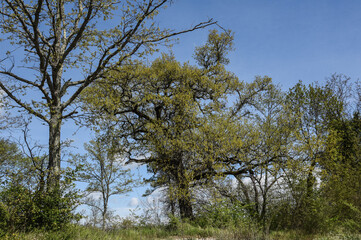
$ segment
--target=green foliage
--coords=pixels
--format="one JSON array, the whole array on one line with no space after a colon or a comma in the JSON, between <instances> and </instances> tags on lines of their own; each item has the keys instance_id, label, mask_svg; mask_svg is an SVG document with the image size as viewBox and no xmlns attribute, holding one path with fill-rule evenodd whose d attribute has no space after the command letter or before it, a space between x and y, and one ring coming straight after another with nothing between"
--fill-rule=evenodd
<instances>
[{"instance_id":1,"label":"green foliage","mask_svg":"<svg viewBox=\"0 0 361 240\"><path fill-rule=\"evenodd\" d=\"M252 221L253 221L250 217L248 213L248 209L251 206L246 206L242 203L238 202L231 203L225 200L215 204L211 204L204 209L203 211L198 214L194 222L203 228L207 227L222 228L242 227L246 227L247 225L252 226Z\"/></svg>"},{"instance_id":2,"label":"green foliage","mask_svg":"<svg viewBox=\"0 0 361 240\"><path fill-rule=\"evenodd\" d=\"M233 33L229 30L228 30L219 34L217 30L211 30L208 36L208 42L203 46L195 48L195 55L194 57L198 64L206 69L212 67L219 65L226 65L229 63L229 59L226 57L229 52L233 50L233 38L234 40Z\"/></svg>"},{"instance_id":3,"label":"green foliage","mask_svg":"<svg viewBox=\"0 0 361 240\"><path fill-rule=\"evenodd\" d=\"M63 227L71 221L79 218L80 216L74 214L73 211L78 202L79 195L78 197L76 193L77 192L60 190L62 192L54 192L51 195L29 190L24 186L11 184L1 191L0 196L2 215L5 216L3 223L3 225L7 231L29 231L35 229L57 230Z\"/></svg>"},{"instance_id":4,"label":"green foliage","mask_svg":"<svg viewBox=\"0 0 361 240\"><path fill-rule=\"evenodd\" d=\"M17 144L2 140L0 145L2 154L2 161L0 167L1 176L0 195L0 212L1 218L0 227L4 234L7 232L22 231L30 231L36 229L60 229L71 221L80 217L72 212L78 203L79 197L73 183L75 175L74 171L67 169L64 170L59 189L50 193L46 193L42 185L44 178L38 161L45 161L47 157L37 157L33 155L26 157L19 150Z\"/></svg>"},{"instance_id":5,"label":"green foliage","mask_svg":"<svg viewBox=\"0 0 361 240\"><path fill-rule=\"evenodd\" d=\"M360 220L359 215L361 208L360 200L361 194L361 176L360 178L361 164L360 160L361 158L361 123L359 114L355 113L351 119L335 119L332 123L331 128L331 132L328 138L327 145L327 151L324 158L321 163L323 168L322 179L323 177L323 189L324 193L332 207L329 213L331 218L335 219L336 222L350 226L351 230L360 229L360 225L357 226ZM349 225L345 223L357 223Z\"/></svg>"},{"instance_id":6,"label":"green foliage","mask_svg":"<svg viewBox=\"0 0 361 240\"><path fill-rule=\"evenodd\" d=\"M196 49L195 57L200 67L192 66L187 63L182 64L176 61L174 56L164 54L149 65L133 61L126 65L108 73L105 79L99 81L85 91L83 95L83 107L92 113L91 122L96 124L100 130L104 122L112 120L120 138L129 143L130 162L146 163L149 171L153 176L150 181L154 189L162 187L167 188L168 200L178 207L181 218L192 218L193 187L207 182L220 173L229 158L229 150L233 147L233 153L239 150L233 146L241 144L241 140L233 134L232 117L242 115L241 111L245 105L251 105L257 94L268 86L271 79L258 77L253 83L247 84L239 81L234 75L225 69L227 51L232 49L232 38L230 32L220 34L216 31L212 31L209 35L207 43L203 46ZM230 110L227 105L228 97L236 93L240 96L235 107Z\"/></svg>"},{"instance_id":7,"label":"green foliage","mask_svg":"<svg viewBox=\"0 0 361 240\"><path fill-rule=\"evenodd\" d=\"M342 118L344 114L344 102L341 101L333 90L326 86L321 86L317 84L311 84L307 86L300 82L289 90L286 96L284 107L286 115L289 119L290 135L291 144L289 145L287 155L287 161L282 167L284 174L282 178L288 193L284 195L286 201L281 201L281 208L276 213L274 222L272 228L278 227L292 229L297 229L308 232L321 231L327 230L330 225L328 204L323 204L328 201L317 180L321 178L322 167L322 163L327 153L327 142L331 132L330 126L334 120Z\"/></svg>"},{"instance_id":8,"label":"green foliage","mask_svg":"<svg viewBox=\"0 0 361 240\"><path fill-rule=\"evenodd\" d=\"M0 141L0 184L6 184L9 180L10 175L16 174L16 172L20 170L22 167L22 165L26 165L27 161L24 158L16 144L8 140L1 138Z\"/></svg>"},{"instance_id":9,"label":"green foliage","mask_svg":"<svg viewBox=\"0 0 361 240\"><path fill-rule=\"evenodd\" d=\"M108 74L107 78L87 90L84 95L84 106L93 112L94 120L100 127L106 119L112 119L116 123L118 134L130 143L129 150L131 162L147 163L149 171L154 175L151 181L154 188L167 186L170 200L179 202L180 214L184 217L192 217L190 185L196 184L198 180L207 178L203 173L209 171L215 159L206 154L211 151L204 151L205 146L199 145L203 141L206 126L210 126L207 117L218 112L225 107L227 97L239 84L236 77L225 70L223 65L218 64L209 69L193 67L186 63L182 65L171 56L163 54L161 58L156 59L150 66L137 62L133 62ZM214 32L209 38L208 45L213 45L216 41L212 42L214 38L226 38L225 34L221 36ZM226 40L225 44L230 45L231 41ZM147 155L151 157L143 157Z\"/></svg>"},{"instance_id":10,"label":"green foliage","mask_svg":"<svg viewBox=\"0 0 361 240\"><path fill-rule=\"evenodd\" d=\"M348 231L360 233L361 231L361 209L357 206L355 206L350 203L344 202L345 207L348 209L347 214L348 214L346 219L341 223L341 227L342 226Z\"/></svg>"},{"instance_id":11,"label":"green foliage","mask_svg":"<svg viewBox=\"0 0 361 240\"><path fill-rule=\"evenodd\" d=\"M327 199L323 198L319 193L313 193L315 194L311 197L302 200L299 202L305 205L299 206L290 201L291 200L279 202L277 207L273 210L275 213L270 224L270 230L282 230L299 231L308 234L323 233L331 231L335 227L335 223L329 217L328 210L329 212L329 207L327 203Z\"/></svg>"},{"instance_id":12,"label":"green foliage","mask_svg":"<svg viewBox=\"0 0 361 240\"><path fill-rule=\"evenodd\" d=\"M6 232L7 228L7 224L9 223L10 217L9 212L8 212L5 204L1 202L0 203L0 236L1 236Z\"/></svg>"}]
</instances>

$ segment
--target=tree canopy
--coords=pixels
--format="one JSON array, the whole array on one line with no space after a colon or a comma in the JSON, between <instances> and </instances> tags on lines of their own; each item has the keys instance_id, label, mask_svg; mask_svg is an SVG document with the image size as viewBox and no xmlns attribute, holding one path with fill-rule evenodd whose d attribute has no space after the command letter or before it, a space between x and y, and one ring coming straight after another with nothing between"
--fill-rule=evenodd
<instances>
[{"instance_id":1,"label":"tree canopy","mask_svg":"<svg viewBox=\"0 0 361 240\"><path fill-rule=\"evenodd\" d=\"M13 1L1 1L0 10L0 30L7 41L25 57L21 59L25 64L23 69L16 62L18 55L13 54L13 50L9 50L1 62L0 74L2 78L0 88L10 100L11 105L18 107L26 112L35 116L47 124L49 131L49 162L48 189L51 190L58 185L60 177L61 150L60 139L62 121L76 116L77 110L74 102L82 91L108 71L122 65L131 57L141 57L156 50L157 44L166 41L171 37L179 34L196 30L214 24L211 19L179 32L159 28L154 18L158 12L172 2L167 0L130 1L122 2L111 0L103 1L93 0L69 1L65 0L47 1L42 0L34 1L17 0ZM112 17L120 17L111 22ZM78 74L66 75L70 73L78 72Z\"/></svg>"}]
</instances>

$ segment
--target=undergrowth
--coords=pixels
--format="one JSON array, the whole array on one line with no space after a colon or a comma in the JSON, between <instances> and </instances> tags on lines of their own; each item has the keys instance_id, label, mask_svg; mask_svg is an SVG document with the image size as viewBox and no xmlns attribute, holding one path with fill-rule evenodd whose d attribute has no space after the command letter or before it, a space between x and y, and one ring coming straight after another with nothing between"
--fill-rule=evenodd
<instances>
[{"instance_id":1,"label":"undergrowth","mask_svg":"<svg viewBox=\"0 0 361 240\"><path fill-rule=\"evenodd\" d=\"M344 233L340 232L321 235L313 234L315 235L307 234L297 231L283 231L271 232L268 236L255 229L249 229L233 227L224 228L204 227L195 226L189 223L179 223L176 229L165 225L159 226L150 226L134 227L126 229L104 230L86 226L70 225L61 231L45 231L37 230L26 233L16 232L3 234L0 239L7 240L153 240L182 240L194 240L198 239L221 240L241 240L245 239L252 240L283 240L292 239L307 240L311 239L324 240L361 240L361 234Z\"/></svg>"}]
</instances>

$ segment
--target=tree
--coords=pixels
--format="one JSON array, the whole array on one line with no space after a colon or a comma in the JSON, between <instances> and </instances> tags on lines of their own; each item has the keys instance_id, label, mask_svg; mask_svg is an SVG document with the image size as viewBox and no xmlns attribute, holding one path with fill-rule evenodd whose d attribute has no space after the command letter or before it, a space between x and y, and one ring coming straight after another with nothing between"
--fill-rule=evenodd
<instances>
[{"instance_id":1,"label":"tree","mask_svg":"<svg viewBox=\"0 0 361 240\"><path fill-rule=\"evenodd\" d=\"M360 220L357 216L361 210L360 200L361 194L360 190L361 180L359 172L361 171L361 120L358 105L358 86L347 76L340 74L333 74L328 80L325 86L328 89L335 95L340 103L343 107L341 112L338 117L333 118L328 125L328 129L329 133L326 142L326 150L324 155L320 161L320 166L322 170L321 178L323 182L322 189L325 198L332 204L332 208L328 209L327 215L331 219L337 219L334 224L341 224L348 228L361 230Z\"/></svg>"},{"instance_id":2,"label":"tree","mask_svg":"<svg viewBox=\"0 0 361 240\"><path fill-rule=\"evenodd\" d=\"M168 188L169 200L177 203L181 218L193 218L192 201L192 189L199 184L203 184L216 175L224 162L218 156L227 154L229 129L227 127L232 115L241 114L242 108L250 102L259 91L268 84L269 79L258 78L253 84L246 84L241 82L231 73L225 70L225 63L229 63L226 57L227 51L231 49L233 37L228 31L222 33L212 30L209 35L207 43L200 47L196 48L195 57L199 66L192 66L186 63L182 65L172 56L164 55L148 66L142 63L131 62L126 66L110 73L104 80L97 81L93 86L84 92L84 106L94 116L93 121L99 125L107 118L112 118L119 131L119 136L128 140L133 146L129 153L131 161L146 164L153 177L150 179L154 188ZM227 99L230 95L237 92L241 96L232 112L225 113L228 108ZM97 97L101 101L94 101L93 95Z\"/></svg>"},{"instance_id":3,"label":"tree","mask_svg":"<svg viewBox=\"0 0 361 240\"><path fill-rule=\"evenodd\" d=\"M217 184L217 188L220 194L233 202L243 205L249 216L258 223L263 226L263 230L267 232L272 220L274 202L280 197L277 193L276 189L282 175L281 167L286 164L290 143L290 135L291 131L284 107L284 93L276 86L269 82L262 91L257 93L245 108L250 113L242 114L234 117L232 122L233 128L228 134L229 137L233 135L233 141L225 142L221 148L226 148L227 155L223 157L225 168L224 173L227 177L228 181Z\"/></svg>"},{"instance_id":4,"label":"tree","mask_svg":"<svg viewBox=\"0 0 361 240\"><path fill-rule=\"evenodd\" d=\"M291 136L293 141L289 155L289 160L284 169L285 177L293 203L290 202L293 214L291 221L290 226L300 228L307 231L313 231L316 225L321 228L323 223L322 215L323 213L319 208L322 203L322 199L320 193L320 188L316 180L320 178L320 162L326 152L326 142L330 132L329 126L333 119L337 119L341 117L343 113L343 103L338 99L336 94L326 86L321 86L317 84L311 84L307 86L299 82L287 92L285 106L292 128Z\"/></svg>"},{"instance_id":5,"label":"tree","mask_svg":"<svg viewBox=\"0 0 361 240\"><path fill-rule=\"evenodd\" d=\"M345 226L360 230L361 228L358 215L361 210L360 197L361 199L361 179L360 175L361 167L361 117L357 111L351 118L341 119L335 119L330 128L330 133L327 140L325 157L319 162L323 170L321 177L324 184L322 189L326 199L334 206L328 212L330 218L336 219ZM346 225L349 221L349 226Z\"/></svg>"},{"instance_id":6,"label":"tree","mask_svg":"<svg viewBox=\"0 0 361 240\"><path fill-rule=\"evenodd\" d=\"M48 192L58 188L60 178L61 152L60 139L62 122L77 115L77 111L74 102L82 91L97 79L104 76L105 72L120 66L131 57L139 57L154 51L157 44L165 41L172 36L206 27L214 23L212 20L198 24L192 28L179 32L159 29L153 18L170 0L129 1L125 3L114 0L84 0L76 1L60 0L44 1L6 0L0 2L0 28L4 38L24 55L23 61L25 65L21 73L15 64L15 57L10 49L7 53L7 57L1 62L1 77L0 88L15 105L24 111L35 116L46 124L49 130L49 155L47 185ZM112 23L110 19L118 14L122 16ZM116 15L116 8L121 9ZM79 79L72 79L75 75Z\"/></svg>"},{"instance_id":7,"label":"tree","mask_svg":"<svg viewBox=\"0 0 361 240\"><path fill-rule=\"evenodd\" d=\"M123 194L131 190L131 187L135 185L135 181L133 180L129 169L124 169L125 156L120 153L125 151L113 137L108 135L100 137L86 145L85 143L85 148L88 153L81 162L83 162L80 173L80 180L89 183L85 191L89 193L101 193L100 201L101 199L100 205L94 198L87 199L86 204L100 211L102 220L101 219L101 225L104 230L109 219L109 207L108 209L109 198L114 195L118 195Z\"/></svg>"},{"instance_id":8,"label":"tree","mask_svg":"<svg viewBox=\"0 0 361 240\"><path fill-rule=\"evenodd\" d=\"M130 154L131 161L147 164L149 171L153 174L152 183L154 188L165 187L170 189L169 196L173 201L177 201L182 218L193 218L190 190L196 179L194 175L204 167L199 154L200 132L201 127L205 125L206 117L216 112L225 105L226 96L238 85L237 79L230 73L226 71L221 63L223 57L209 65L198 68L186 63L182 65L175 60L173 56L164 55L149 66L141 63L131 63L110 73L103 81L99 81L84 94L84 106L91 110L93 116L98 116L93 120L100 124L103 118L113 118L119 129L119 136L124 138L133 143L133 148ZM221 39L233 39L229 32L220 34L213 30L208 37L221 45ZM97 101L88 97L94 95L103 100ZM223 43L229 45L232 41L226 41Z\"/></svg>"},{"instance_id":9,"label":"tree","mask_svg":"<svg viewBox=\"0 0 361 240\"><path fill-rule=\"evenodd\" d=\"M250 181L251 190L249 191L245 183L240 184L243 193L247 204L253 205L253 214L257 221L262 224L264 232L268 232L272 219L272 208L275 203L276 199L280 197L277 193L277 186L283 174L281 170L286 163L290 144L290 135L291 131L285 114L284 105L284 94L277 86L270 85L268 89L257 96L255 107L255 111L252 113L250 122L253 124L253 128L258 132L253 140L254 143L251 148L253 153L250 155L254 158L261 164L250 171L245 175ZM245 181L238 176L235 178L239 181ZM251 203L248 196L253 196Z\"/></svg>"}]
</instances>

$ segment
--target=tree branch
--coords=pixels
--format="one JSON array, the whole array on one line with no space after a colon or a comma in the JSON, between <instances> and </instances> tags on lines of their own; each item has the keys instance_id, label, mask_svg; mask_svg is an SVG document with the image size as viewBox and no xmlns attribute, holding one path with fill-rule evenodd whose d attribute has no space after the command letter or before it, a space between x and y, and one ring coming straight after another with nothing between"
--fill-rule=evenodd
<instances>
[{"instance_id":1,"label":"tree branch","mask_svg":"<svg viewBox=\"0 0 361 240\"><path fill-rule=\"evenodd\" d=\"M29 112L29 113L34 115L41 119L49 124L50 123L48 119L40 113L36 111L30 107L26 104L21 101L16 97L0 82L0 88L14 101L20 106Z\"/></svg>"}]
</instances>

